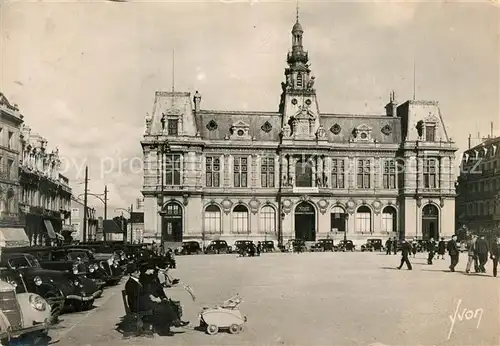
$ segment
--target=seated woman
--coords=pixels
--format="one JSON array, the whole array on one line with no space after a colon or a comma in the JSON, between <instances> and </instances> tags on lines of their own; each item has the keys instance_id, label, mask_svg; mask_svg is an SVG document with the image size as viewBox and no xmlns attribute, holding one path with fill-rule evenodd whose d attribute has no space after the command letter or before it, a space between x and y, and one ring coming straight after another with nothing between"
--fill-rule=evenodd
<instances>
[{"instance_id":1,"label":"seated woman","mask_svg":"<svg viewBox=\"0 0 500 346\"><path fill-rule=\"evenodd\" d=\"M153 310L153 315L154 323L157 328L166 328L166 333L171 334L169 329L172 325L178 327L186 326L190 322L180 321L180 311L171 300L167 297L163 288L158 278L158 273L154 262L147 262L141 269L141 273L139 279L142 289L139 301L139 308L141 311L146 310Z\"/></svg>"}]
</instances>

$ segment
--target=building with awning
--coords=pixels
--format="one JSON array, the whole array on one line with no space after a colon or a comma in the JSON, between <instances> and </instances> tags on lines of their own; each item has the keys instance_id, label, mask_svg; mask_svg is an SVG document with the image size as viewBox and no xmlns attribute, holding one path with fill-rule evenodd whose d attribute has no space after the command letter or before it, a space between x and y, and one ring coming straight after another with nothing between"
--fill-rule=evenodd
<instances>
[{"instance_id":1,"label":"building with awning","mask_svg":"<svg viewBox=\"0 0 500 346\"><path fill-rule=\"evenodd\" d=\"M0 248L7 247L18 247L29 246L30 242L28 236L23 228L16 228L2 227L0 230Z\"/></svg>"}]
</instances>

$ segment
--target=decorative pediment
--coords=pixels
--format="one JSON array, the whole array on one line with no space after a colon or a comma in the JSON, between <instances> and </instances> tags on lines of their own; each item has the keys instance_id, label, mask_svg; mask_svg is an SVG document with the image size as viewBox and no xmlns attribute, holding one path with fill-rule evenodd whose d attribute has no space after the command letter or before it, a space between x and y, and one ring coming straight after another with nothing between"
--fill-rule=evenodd
<instances>
[{"instance_id":1,"label":"decorative pediment","mask_svg":"<svg viewBox=\"0 0 500 346\"><path fill-rule=\"evenodd\" d=\"M251 139L251 137L249 133L249 124L246 123L240 120L232 124L230 129L231 133L230 135L230 139L242 139L247 140Z\"/></svg>"},{"instance_id":2,"label":"decorative pediment","mask_svg":"<svg viewBox=\"0 0 500 346\"><path fill-rule=\"evenodd\" d=\"M293 117L294 119L299 120L310 120L312 121L316 119L316 117L314 113L305 107L301 107L301 110L296 113Z\"/></svg>"},{"instance_id":3,"label":"decorative pediment","mask_svg":"<svg viewBox=\"0 0 500 346\"><path fill-rule=\"evenodd\" d=\"M162 114L163 116L172 117L180 117L182 115L182 111L180 109L176 108L169 108L163 113Z\"/></svg>"},{"instance_id":4,"label":"decorative pediment","mask_svg":"<svg viewBox=\"0 0 500 346\"><path fill-rule=\"evenodd\" d=\"M429 112L429 114L424 120L425 123L431 125L429 124L435 123L433 124L438 124L439 122L439 118L431 112Z\"/></svg>"},{"instance_id":5,"label":"decorative pediment","mask_svg":"<svg viewBox=\"0 0 500 346\"><path fill-rule=\"evenodd\" d=\"M372 130L373 129L365 124L361 124L353 129L352 135L355 140L361 142L368 142L372 141L371 134Z\"/></svg>"}]
</instances>

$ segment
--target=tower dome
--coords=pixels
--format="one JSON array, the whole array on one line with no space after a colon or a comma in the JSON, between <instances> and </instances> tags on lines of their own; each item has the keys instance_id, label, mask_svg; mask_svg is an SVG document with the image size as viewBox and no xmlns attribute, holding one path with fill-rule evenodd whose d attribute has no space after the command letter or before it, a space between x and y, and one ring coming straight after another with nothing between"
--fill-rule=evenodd
<instances>
[{"instance_id":1,"label":"tower dome","mask_svg":"<svg viewBox=\"0 0 500 346\"><path fill-rule=\"evenodd\" d=\"M304 32L302 27L298 20L297 21L294 25L292 29L292 34L298 33L302 33Z\"/></svg>"}]
</instances>

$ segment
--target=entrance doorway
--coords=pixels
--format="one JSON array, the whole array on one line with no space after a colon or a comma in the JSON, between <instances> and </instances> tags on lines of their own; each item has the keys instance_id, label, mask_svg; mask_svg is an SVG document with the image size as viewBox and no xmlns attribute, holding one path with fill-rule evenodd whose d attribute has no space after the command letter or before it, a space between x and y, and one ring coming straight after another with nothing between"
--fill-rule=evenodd
<instances>
[{"instance_id":1,"label":"entrance doorway","mask_svg":"<svg viewBox=\"0 0 500 346\"><path fill-rule=\"evenodd\" d=\"M439 236L439 211L437 207L431 204L427 204L422 211L422 238L425 240L429 240L430 238L434 238L434 240L437 240Z\"/></svg>"},{"instance_id":2,"label":"entrance doorway","mask_svg":"<svg viewBox=\"0 0 500 346\"><path fill-rule=\"evenodd\" d=\"M341 232L341 233L345 232L346 227L345 226L346 223L345 218L345 211L342 207L336 206L332 208L331 213L331 224L330 231L333 232Z\"/></svg>"},{"instance_id":3,"label":"entrance doorway","mask_svg":"<svg viewBox=\"0 0 500 346\"><path fill-rule=\"evenodd\" d=\"M315 210L312 204L305 202L301 202L295 209L295 239L301 239L305 241L316 241L316 229L315 231L316 221Z\"/></svg>"},{"instance_id":4,"label":"entrance doorway","mask_svg":"<svg viewBox=\"0 0 500 346\"><path fill-rule=\"evenodd\" d=\"M163 208L162 227L162 237L164 242L182 242L183 234L183 218L182 209L179 204L173 202L168 204Z\"/></svg>"}]
</instances>

